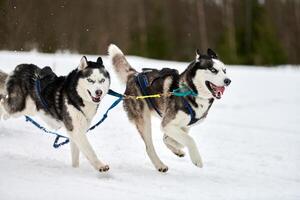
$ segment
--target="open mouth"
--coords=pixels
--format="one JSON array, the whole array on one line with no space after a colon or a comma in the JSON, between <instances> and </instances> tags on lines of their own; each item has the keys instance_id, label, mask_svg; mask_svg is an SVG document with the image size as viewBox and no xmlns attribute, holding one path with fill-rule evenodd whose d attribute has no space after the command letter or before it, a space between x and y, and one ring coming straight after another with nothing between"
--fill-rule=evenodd
<instances>
[{"instance_id":1,"label":"open mouth","mask_svg":"<svg viewBox=\"0 0 300 200\"><path fill-rule=\"evenodd\" d=\"M225 88L224 86L217 86L212 83L208 81L205 82L207 87L215 98L220 99L222 96L224 92Z\"/></svg>"},{"instance_id":2,"label":"open mouth","mask_svg":"<svg viewBox=\"0 0 300 200\"><path fill-rule=\"evenodd\" d=\"M94 97L89 90L87 90L92 99L93 102L98 103L101 101L101 95Z\"/></svg>"}]
</instances>

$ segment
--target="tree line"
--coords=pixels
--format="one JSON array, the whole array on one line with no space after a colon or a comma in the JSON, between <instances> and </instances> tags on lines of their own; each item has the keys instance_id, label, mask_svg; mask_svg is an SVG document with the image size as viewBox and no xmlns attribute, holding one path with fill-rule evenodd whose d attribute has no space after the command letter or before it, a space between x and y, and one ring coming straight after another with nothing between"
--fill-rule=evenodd
<instances>
[{"instance_id":1,"label":"tree line","mask_svg":"<svg viewBox=\"0 0 300 200\"><path fill-rule=\"evenodd\" d=\"M67 50L84 54L105 54L109 43L115 43L123 49L126 53L153 58L185 61L193 59L195 49L199 48L204 54L208 47L214 49L227 64L274 65L288 63L295 64L300 63L300 0L294 0L0 0L0 49L27 51L34 49L44 52L55 52L59 50Z\"/></svg>"}]
</instances>

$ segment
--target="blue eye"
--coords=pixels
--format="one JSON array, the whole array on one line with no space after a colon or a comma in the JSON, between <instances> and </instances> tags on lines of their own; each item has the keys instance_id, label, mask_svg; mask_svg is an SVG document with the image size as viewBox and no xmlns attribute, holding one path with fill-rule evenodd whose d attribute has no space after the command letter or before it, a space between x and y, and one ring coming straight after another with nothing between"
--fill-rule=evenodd
<instances>
[{"instance_id":1,"label":"blue eye","mask_svg":"<svg viewBox=\"0 0 300 200\"><path fill-rule=\"evenodd\" d=\"M89 78L86 80L90 83L94 83L96 82Z\"/></svg>"},{"instance_id":2,"label":"blue eye","mask_svg":"<svg viewBox=\"0 0 300 200\"><path fill-rule=\"evenodd\" d=\"M218 72L219 71L212 67L208 69L212 72L212 73L217 74Z\"/></svg>"},{"instance_id":3,"label":"blue eye","mask_svg":"<svg viewBox=\"0 0 300 200\"><path fill-rule=\"evenodd\" d=\"M104 77L103 79L100 80L99 83L104 83L105 81Z\"/></svg>"}]
</instances>

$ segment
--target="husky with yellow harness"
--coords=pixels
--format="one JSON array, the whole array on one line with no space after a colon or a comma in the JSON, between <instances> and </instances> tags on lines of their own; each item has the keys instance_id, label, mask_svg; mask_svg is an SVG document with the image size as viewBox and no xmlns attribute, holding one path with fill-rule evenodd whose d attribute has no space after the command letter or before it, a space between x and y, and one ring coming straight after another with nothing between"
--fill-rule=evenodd
<instances>
[{"instance_id":1,"label":"husky with yellow harness","mask_svg":"<svg viewBox=\"0 0 300 200\"><path fill-rule=\"evenodd\" d=\"M225 65L218 59L216 54L209 48L206 55L202 55L197 51L195 60L188 66L184 72L180 74L177 70L173 69L165 68L161 70L153 69L144 69L139 73L129 64L121 50L115 45L111 44L108 49L108 52L114 68L121 81L126 84L125 96L144 96L139 99L135 98L124 98L124 107L128 115L130 121L134 123L145 144L147 153L150 159L157 170L161 172L165 172L169 169L159 158L153 146L151 128L151 114L158 115L161 119L161 126L164 133L163 140L167 147L175 154L182 158L185 154L182 148L187 147L192 163L198 167L202 167L202 161L195 142L192 137L188 135L189 128L203 120L206 116L215 99L220 99L225 89L231 82L226 73ZM171 95L177 92L186 95Z\"/></svg>"}]
</instances>

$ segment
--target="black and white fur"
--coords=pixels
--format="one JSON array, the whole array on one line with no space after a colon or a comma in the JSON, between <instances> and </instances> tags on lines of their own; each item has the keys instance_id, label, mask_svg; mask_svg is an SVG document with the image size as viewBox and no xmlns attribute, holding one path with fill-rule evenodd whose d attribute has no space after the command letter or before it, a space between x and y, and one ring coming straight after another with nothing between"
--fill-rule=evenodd
<instances>
[{"instance_id":1,"label":"black and white fur","mask_svg":"<svg viewBox=\"0 0 300 200\"><path fill-rule=\"evenodd\" d=\"M173 71L172 69L152 70L148 69L145 73L152 86L148 88L151 94L164 93L170 92L177 88L183 83L199 95L195 97L190 96L184 97L191 106L195 113L195 118L199 121L203 120L206 116L215 99L220 99L224 91L225 87L229 85L231 81L227 76L225 65L218 59L216 54L210 48L206 55L201 55L197 50L195 60L188 66L184 72L180 74L177 70L169 75L163 76L159 76L167 71ZM155 105L162 114L161 127L164 133L163 140L167 147L175 154L180 157L185 155L182 147L187 147L191 161L198 167L202 167L202 161L195 142L192 137L187 134L190 128L189 124L191 117L188 111L184 105L181 97L171 96L165 96L158 98L153 99ZM158 171L165 172L169 169L159 158L153 146L151 128L151 114L156 114L152 106L148 105L145 100L128 99L124 101L124 106L129 118L136 126L145 144L147 153L150 159ZM125 94L134 96L141 95L141 90L136 81L136 76L138 72L130 66L121 50L115 45L111 44L108 49L108 52L114 68L122 82L127 84Z\"/></svg>"},{"instance_id":2,"label":"black and white fur","mask_svg":"<svg viewBox=\"0 0 300 200\"><path fill-rule=\"evenodd\" d=\"M96 170L103 171L109 170L109 167L101 161L98 158L87 139L86 132L90 125L93 118L96 113L99 103L108 91L110 86L110 78L109 74L104 67L100 56L96 62L87 61L85 55L81 60L79 66L66 76L56 76L50 67L40 68L32 64L24 64L18 65L10 75L4 72L0 71L0 90L1 96L0 113L3 118L16 117L24 115L34 116L36 115L40 117L53 129L65 128L70 138L71 151L72 157L72 167L79 167L79 155L81 151ZM38 79L41 84L41 90L39 94L36 85Z\"/></svg>"}]
</instances>

